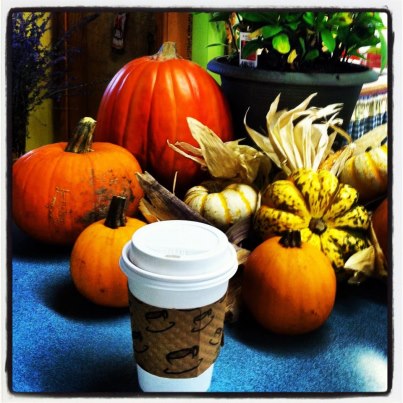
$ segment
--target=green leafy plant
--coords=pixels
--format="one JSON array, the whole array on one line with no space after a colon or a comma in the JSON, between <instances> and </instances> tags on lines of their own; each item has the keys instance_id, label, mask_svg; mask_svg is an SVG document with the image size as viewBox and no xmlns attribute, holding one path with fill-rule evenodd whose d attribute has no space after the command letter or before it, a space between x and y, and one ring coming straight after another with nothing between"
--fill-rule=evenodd
<instances>
[{"instance_id":1,"label":"green leafy plant","mask_svg":"<svg viewBox=\"0 0 403 403\"><path fill-rule=\"evenodd\" d=\"M251 39L242 50L244 56L256 51L260 51L258 67L282 71L299 71L303 72L322 71L329 71L339 69L341 63L351 61L352 57L365 58L365 53L361 53L361 49L367 47L379 47L381 56L381 69L385 68L387 61L387 43L383 33L386 28L379 12L355 12L345 11L341 12L309 11L277 12L239 11L235 12L218 12L212 13L211 21L227 21L232 37L230 41L232 48L230 56L238 55L239 51L238 38L240 32L249 32Z\"/></svg>"}]
</instances>

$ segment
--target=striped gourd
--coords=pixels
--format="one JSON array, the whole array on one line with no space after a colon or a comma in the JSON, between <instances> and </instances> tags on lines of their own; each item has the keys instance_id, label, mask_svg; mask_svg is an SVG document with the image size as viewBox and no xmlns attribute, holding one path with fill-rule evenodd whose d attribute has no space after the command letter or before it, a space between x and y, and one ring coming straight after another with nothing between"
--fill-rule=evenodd
<instances>
[{"instance_id":1,"label":"striped gourd","mask_svg":"<svg viewBox=\"0 0 403 403\"><path fill-rule=\"evenodd\" d=\"M198 212L215 226L223 230L228 229L231 225L240 220L252 216L256 210L258 197L257 192L252 186L246 184L223 182L211 180L203 183L188 190L184 198L184 202L190 207Z\"/></svg>"},{"instance_id":2,"label":"striped gourd","mask_svg":"<svg viewBox=\"0 0 403 403\"><path fill-rule=\"evenodd\" d=\"M264 239L283 233L288 230L300 230L302 241L312 243L322 250L329 258L335 270L341 268L349 257L358 251L368 247L367 228L368 230L370 222L369 214L363 206L357 204L358 200L358 192L349 185L340 183L337 177L327 170L315 171L303 168L297 170L286 179L276 181L268 185L262 194L261 205L257 211L254 220L254 226Z\"/></svg>"},{"instance_id":3,"label":"striped gourd","mask_svg":"<svg viewBox=\"0 0 403 403\"><path fill-rule=\"evenodd\" d=\"M348 159L339 177L341 182L349 184L355 188L359 193L360 200L365 201L370 201L387 193L388 175L387 162L388 158L387 149L387 144L384 145L372 148L362 153Z\"/></svg>"}]
</instances>

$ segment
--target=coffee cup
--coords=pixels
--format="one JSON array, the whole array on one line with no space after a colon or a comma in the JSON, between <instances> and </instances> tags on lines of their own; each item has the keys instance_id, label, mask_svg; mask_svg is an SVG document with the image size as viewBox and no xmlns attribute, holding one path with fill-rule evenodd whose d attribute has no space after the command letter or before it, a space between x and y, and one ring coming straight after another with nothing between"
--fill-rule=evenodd
<instances>
[{"instance_id":1,"label":"coffee cup","mask_svg":"<svg viewBox=\"0 0 403 403\"><path fill-rule=\"evenodd\" d=\"M130 241L124 246L119 265L128 278L128 284L133 345L140 388L146 392L206 392L210 386L215 362L219 354L223 338L225 311L225 298L230 278L234 275L238 267L236 252L224 233L213 226L198 222L181 220L168 220L149 224L137 230Z\"/></svg>"}]
</instances>

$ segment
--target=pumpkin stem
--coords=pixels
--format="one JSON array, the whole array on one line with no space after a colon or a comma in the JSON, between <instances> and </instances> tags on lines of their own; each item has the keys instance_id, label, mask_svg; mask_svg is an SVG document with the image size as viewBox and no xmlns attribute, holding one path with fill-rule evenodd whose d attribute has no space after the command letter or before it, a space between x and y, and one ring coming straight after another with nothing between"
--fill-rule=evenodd
<instances>
[{"instance_id":1,"label":"pumpkin stem","mask_svg":"<svg viewBox=\"0 0 403 403\"><path fill-rule=\"evenodd\" d=\"M104 223L105 226L112 229L115 229L119 227L124 227L126 224L125 207L126 201L126 197L122 196L113 196L110 204L107 216Z\"/></svg>"},{"instance_id":2,"label":"pumpkin stem","mask_svg":"<svg viewBox=\"0 0 403 403\"><path fill-rule=\"evenodd\" d=\"M76 129L75 133L69 141L65 149L66 152L81 153L86 153L91 151L93 133L95 129L96 121L89 117L83 117L79 122Z\"/></svg>"},{"instance_id":3,"label":"pumpkin stem","mask_svg":"<svg viewBox=\"0 0 403 403\"><path fill-rule=\"evenodd\" d=\"M301 247L301 234L299 230L289 230L283 234L279 241L279 243L283 246L287 248L290 247Z\"/></svg>"},{"instance_id":4,"label":"pumpkin stem","mask_svg":"<svg viewBox=\"0 0 403 403\"><path fill-rule=\"evenodd\" d=\"M157 53L151 56L152 60L162 61L181 58L177 53L176 47L176 43L171 41L167 41L162 45Z\"/></svg>"},{"instance_id":5,"label":"pumpkin stem","mask_svg":"<svg viewBox=\"0 0 403 403\"><path fill-rule=\"evenodd\" d=\"M311 218L309 225L309 229L314 233L318 235L320 235L324 232L325 232L327 227L326 226L325 222L320 218Z\"/></svg>"}]
</instances>

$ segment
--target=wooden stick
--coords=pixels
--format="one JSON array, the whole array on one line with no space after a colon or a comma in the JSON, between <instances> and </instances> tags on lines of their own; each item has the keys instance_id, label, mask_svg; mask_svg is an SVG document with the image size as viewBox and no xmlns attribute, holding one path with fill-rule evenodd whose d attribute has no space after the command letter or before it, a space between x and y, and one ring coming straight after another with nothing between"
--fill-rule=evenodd
<instances>
[{"instance_id":1,"label":"wooden stick","mask_svg":"<svg viewBox=\"0 0 403 403\"><path fill-rule=\"evenodd\" d=\"M157 218L161 220L174 219L179 219L196 221L211 225L211 223L177 197L163 186L153 177L147 172L142 173L137 173L136 175L148 201L148 207L150 211L152 206L152 212L157 215Z\"/></svg>"}]
</instances>

